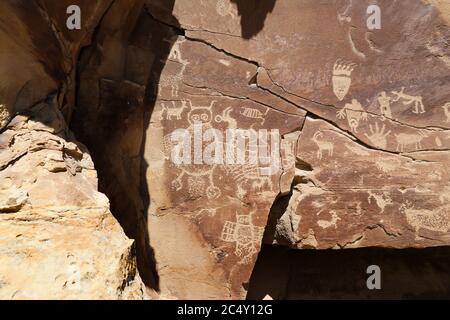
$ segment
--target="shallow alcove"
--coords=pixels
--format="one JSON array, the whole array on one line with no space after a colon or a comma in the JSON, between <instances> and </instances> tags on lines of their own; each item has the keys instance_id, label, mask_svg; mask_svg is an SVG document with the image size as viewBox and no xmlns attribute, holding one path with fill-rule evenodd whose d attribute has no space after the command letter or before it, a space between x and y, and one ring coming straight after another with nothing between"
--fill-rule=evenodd
<instances>
[{"instance_id":1,"label":"shallow alcove","mask_svg":"<svg viewBox=\"0 0 450 320\"><path fill-rule=\"evenodd\" d=\"M268 295L274 299L450 299L450 293L450 247L441 247L421 249L396 249L370 248L335 250L292 250L281 246L263 245L253 272L249 285L248 299L262 299ZM369 265L379 265L381 272L381 290L368 290L366 284L367 278L371 275L366 273Z\"/></svg>"}]
</instances>

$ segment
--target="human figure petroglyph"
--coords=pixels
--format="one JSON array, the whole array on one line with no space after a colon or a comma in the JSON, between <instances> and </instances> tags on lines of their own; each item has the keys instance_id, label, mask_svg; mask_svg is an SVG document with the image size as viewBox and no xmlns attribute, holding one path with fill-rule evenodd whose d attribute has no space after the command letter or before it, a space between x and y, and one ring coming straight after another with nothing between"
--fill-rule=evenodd
<instances>
[{"instance_id":1,"label":"human figure petroglyph","mask_svg":"<svg viewBox=\"0 0 450 320\"><path fill-rule=\"evenodd\" d=\"M413 108L413 113L417 114L420 113L425 113L425 108L423 102L423 100L421 96L412 96L404 93L405 87L402 87L401 91L400 92L396 91L392 91L392 92L396 97L391 100L394 102L396 102L402 99L404 105L409 105L413 104L414 110Z\"/></svg>"},{"instance_id":2,"label":"human figure petroglyph","mask_svg":"<svg viewBox=\"0 0 450 320\"><path fill-rule=\"evenodd\" d=\"M178 164L177 166L181 171L178 175L172 182L172 186L177 192L183 188L183 176L188 176L187 187L191 194L198 193L202 193L203 185L208 186L206 189L206 194L209 199L214 199L220 196L221 192L219 188L215 186L213 176L214 171L216 168L216 164L208 165L203 164L201 160L197 164L197 158L199 155L194 152L194 164L185 163L183 164ZM184 132L188 139L187 141L190 143L196 126L198 126L205 130L211 129L212 117L212 107L216 101L211 101L209 106L193 106L189 99L190 109L187 115L189 126L186 133ZM177 147L183 148L183 144ZM182 140L184 144L185 139Z\"/></svg>"},{"instance_id":3,"label":"human figure petroglyph","mask_svg":"<svg viewBox=\"0 0 450 320\"><path fill-rule=\"evenodd\" d=\"M323 134L321 131L317 131L313 136L312 141L318 146L317 157L318 160L322 160L323 154L324 152L328 152L328 156L332 157L333 156L334 146L332 142L321 140L323 138Z\"/></svg>"},{"instance_id":4,"label":"human figure petroglyph","mask_svg":"<svg viewBox=\"0 0 450 320\"><path fill-rule=\"evenodd\" d=\"M380 107L380 111L382 116L387 118L392 119L392 115L390 103L391 101L391 97L387 96L386 92L384 90L378 97L377 99Z\"/></svg>"},{"instance_id":5,"label":"human figure petroglyph","mask_svg":"<svg viewBox=\"0 0 450 320\"><path fill-rule=\"evenodd\" d=\"M255 226L253 224L250 215L237 215L236 222L226 221L222 230L221 237L222 241L235 243L235 254L241 259L240 263L245 264L249 263L254 255L258 252L259 244L262 238L264 232L264 228Z\"/></svg>"},{"instance_id":6,"label":"human figure petroglyph","mask_svg":"<svg viewBox=\"0 0 450 320\"><path fill-rule=\"evenodd\" d=\"M161 105L162 109L160 115L160 120L164 119L163 115L165 111L166 114L165 119L168 120L172 120L172 117L176 117L177 120L181 120L181 116L185 108L186 109L190 109L187 105L186 101L181 101L181 106L177 107L175 101L172 101L172 107L166 106L166 104L165 103L161 103Z\"/></svg>"},{"instance_id":7,"label":"human figure petroglyph","mask_svg":"<svg viewBox=\"0 0 450 320\"><path fill-rule=\"evenodd\" d=\"M355 99L354 100L353 98L351 103L347 103L342 109L337 112L337 117L338 119L342 119L347 118L347 119L349 126L354 133L358 133L357 129L361 120L367 120L367 113L363 108L361 104Z\"/></svg>"},{"instance_id":8,"label":"human figure petroglyph","mask_svg":"<svg viewBox=\"0 0 450 320\"><path fill-rule=\"evenodd\" d=\"M383 124L381 128L379 127L378 123L375 123L375 126L369 125L370 133L372 134L368 135L367 133L364 134L370 141L373 145L377 147L382 149L386 149L387 145L387 137L391 132L389 129L386 133L385 130L385 125Z\"/></svg>"},{"instance_id":9,"label":"human figure petroglyph","mask_svg":"<svg viewBox=\"0 0 450 320\"><path fill-rule=\"evenodd\" d=\"M264 118L268 113L269 109L267 109L265 113L264 113L257 109L253 108L243 107L243 108L240 113L242 115L247 118L258 120L262 120L261 121L260 125L264 125L265 121L265 118Z\"/></svg>"},{"instance_id":10,"label":"human figure petroglyph","mask_svg":"<svg viewBox=\"0 0 450 320\"><path fill-rule=\"evenodd\" d=\"M450 123L450 102L447 103L443 105L445 106L442 106L443 110L444 108L444 113L446 117L445 123L446 121L446 123Z\"/></svg>"},{"instance_id":11,"label":"human figure petroglyph","mask_svg":"<svg viewBox=\"0 0 450 320\"><path fill-rule=\"evenodd\" d=\"M429 136L429 132L421 131L417 134L412 134L400 133L395 135L395 137L397 144L397 151L402 152L404 151L404 147L410 145L414 145L416 151L422 148L421 144L423 139Z\"/></svg>"},{"instance_id":12,"label":"human figure petroglyph","mask_svg":"<svg viewBox=\"0 0 450 320\"><path fill-rule=\"evenodd\" d=\"M348 63L342 62L339 58L335 63L333 67L332 78L333 91L337 98L341 101L345 98L350 88L351 84L351 74L357 65L353 63Z\"/></svg>"},{"instance_id":13,"label":"human figure petroglyph","mask_svg":"<svg viewBox=\"0 0 450 320\"><path fill-rule=\"evenodd\" d=\"M236 119L231 116L230 114L232 110L232 107L227 107L222 113L221 115L217 115L215 118L215 121L219 123L225 122L228 123L228 128L231 129L236 129L237 127L237 123Z\"/></svg>"}]
</instances>

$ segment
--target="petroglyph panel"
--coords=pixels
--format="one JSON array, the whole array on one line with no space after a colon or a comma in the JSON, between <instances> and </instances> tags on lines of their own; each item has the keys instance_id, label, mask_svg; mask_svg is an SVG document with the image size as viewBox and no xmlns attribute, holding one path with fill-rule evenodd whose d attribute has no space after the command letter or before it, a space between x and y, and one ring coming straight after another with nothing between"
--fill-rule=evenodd
<instances>
[{"instance_id":1,"label":"petroglyph panel","mask_svg":"<svg viewBox=\"0 0 450 320\"><path fill-rule=\"evenodd\" d=\"M257 10L265 10L264 19L251 30L246 30L246 7L234 1L177 0L170 9L167 1L155 0L146 5L160 31L168 29L167 24L176 26L167 36L160 35L169 46L161 59L168 59L163 65L158 85L153 93L155 102L144 148L148 162L147 181L153 180L150 215L159 219L185 219L200 243L206 243L213 262L232 284L234 297L242 293L238 283L247 281L258 247L254 246L271 208L275 210L282 195L288 206L282 214L288 245L300 248L335 248L368 246L417 247L445 244L448 239L446 235L445 212L449 199L440 197L447 186L450 143L450 93L446 21L435 7L418 0L406 2L378 1L383 16L381 29L367 31L366 10L371 1L334 1L320 7L315 0L267 2ZM195 122L201 122L205 129L215 129L222 133L228 129L263 130L279 129L280 133L280 170L273 176L262 175L261 166L254 164L176 164L171 161L173 147L191 146L191 158L203 159L205 149L212 154L230 148L230 144L221 144L216 132L200 143L202 152L193 151L195 140L176 143L170 139L170 133L177 129L192 131ZM247 144L241 151L247 155L255 151ZM156 44L152 49L157 63L160 58ZM173 35L181 30L187 36ZM230 160L225 151L223 160Z\"/></svg>"},{"instance_id":2,"label":"petroglyph panel","mask_svg":"<svg viewBox=\"0 0 450 320\"><path fill-rule=\"evenodd\" d=\"M446 167L450 158L449 152L442 153L443 161L432 162L375 150L358 143L347 133L337 129L324 121L308 118L300 135L297 147L297 157L312 167L311 172L302 172L303 180L293 187L302 195L294 212L288 215L297 215L300 222L294 229L297 242L292 246L300 248L345 248L367 246L418 247L435 246L450 242L448 231L450 198L440 196L444 190L448 190L448 172ZM423 135L411 135L393 134L400 149L420 149ZM382 126L375 124L372 128L371 138L375 144L383 146L390 134Z\"/></svg>"}]
</instances>

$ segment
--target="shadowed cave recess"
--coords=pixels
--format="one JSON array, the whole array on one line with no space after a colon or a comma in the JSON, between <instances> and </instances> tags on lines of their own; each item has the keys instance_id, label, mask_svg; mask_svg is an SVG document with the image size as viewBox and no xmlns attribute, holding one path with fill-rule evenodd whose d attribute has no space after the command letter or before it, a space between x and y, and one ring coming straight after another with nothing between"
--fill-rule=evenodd
<instances>
[{"instance_id":1,"label":"shadowed cave recess","mask_svg":"<svg viewBox=\"0 0 450 320\"><path fill-rule=\"evenodd\" d=\"M359 136L363 125L379 135L382 123L370 125L354 113L355 103L346 112L347 122L335 117L332 100L327 98L320 101L323 82L311 83L302 78L296 80L301 85L321 87L317 94L290 87L296 76L283 69L280 59L290 59L288 40L304 44L302 38L283 39L284 34L270 34L289 30L283 26L279 31L273 30L281 14L288 14L289 4L272 1L214 1L204 9L209 19L187 14L193 7L186 1L153 1L114 1L97 26L91 44L82 50L77 66L77 99L70 126L78 140L87 146L98 172L99 190L109 197L112 212L130 238L135 239L138 270L151 296L166 298L247 298L251 299L380 298L450 298L449 247L424 248L448 243L437 235L442 230L420 224L421 215L403 229L395 226L405 223L399 214L414 215L413 191L400 192L388 188L379 192L386 181L401 189L411 182L401 175L384 178L402 166L419 166L429 158L399 155L398 147L412 147L408 142L392 146ZM164 165L164 139L171 129L187 125L180 122L181 116L188 117L188 103L197 107L215 106L212 100L223 108L216 110L215 122L233 124L228 107L233 108L237 120L242 102L258 116L260 108L266 108L266 121L279 128L286 144L295 142L295 165L270 182L270 190L263 185L254 194L245 190L233 198L227 180L221 176L218 190L230 200L213 201L207 192L208 174L197 180L184 177L180 181L186 188L174 194L172 186L177 171ZM395 30L390 34L375 34L373 40L359 30L364 21L357 18L364 1L353 6L346 1L336 1L323 13L337 20L323 31L328 33L336 23L344 37L350 37L351 48L334 47L337 55L350 56L349 61L356 61L364 55L358 66L380 60L383 51L393 50L389 41L398 36ZM382 290L367 290L367 266L375 264L382 269ZM224 236L224 221L253 238L258 233L265 236L250 244L244 239ZM425 12L422 1L413 1L418 14L410 19L435 19L436 24L447 24L439 15ZM428 127L403 110L407 118L388 123L415 130L414 124L426 131ZM395 79L399 86L380 85L387 93L404 86L418 90L419 84L413 84L406 75ZM365 169L382 168L366 178L371 182L358 182L358 173L344 173L346 167L354 165L362 176ZM370 159L368 164L345 162L352 154L338 150L338 143L346 145L362 159ZM390 224L375 219L363 220L360 215L380 215L396 201L400 202L386 218ZM422 22L417 24L424 37L439 42L438 35L427 33L434 23ZM334 143L334 156L340 163L327 167L317 161L333 154L327 138ZM387 20L399 15L406 28L413 28L393 5L383 2L390 15ZM370 101L369 109L381 100L362 89L358 101ZM312 0L290 9L315 15ZM235 21L221 30L210 19L214 16ZM426 133L432 143L443 140L435 130ZM336 19L335 15L354 19L357 27L348 29L344 18ZM444 93L429 99L429 105L439 105ZM237 184L239 191L263 181L255 179L250 184ZM230 214L241 216L243 211L249 212L250 219L230 218ZM304 25L312 26L315 20L305 14ZM272 79L269 73L285 81L286 88ZM249 127L249 119L241 117L237 123ZM302 213L301 221L295 220L292 210ZM418 238L431 240L423 245L414 243ZM386 39L386 48L376 49L382 39ZM335 183L333 169L343 174ZM230 251L241 259L238 263L230 258ZM438 200L420 195L425 203ZM449 32L446 26L440 32L441 39ZM448 71L435 76L441 80L448 76ZM372 189L362 201L361 193L366 189ZM311 228L317 215L319 230ZM365 86L361 75L355 86ZM342 229L339 225L346 223L356 226ZM219 171L210 175L214 179L224 173ZM318 212L317 207L321 200L326 205ZM445 91L448 83L441 82L440 90ZM210 278L197 275L204 272L212 274ZM306 64L297 67L313 72ZM383 166L379 161L398 164ZM337 41L342 36L327 35ZM420 235L407 234L424 230ZM324 106L333 112L322 111ZM306 27L301 32L312 32ZM444 63L437 58L435 64Z\"/></svg>"}]
</instances>

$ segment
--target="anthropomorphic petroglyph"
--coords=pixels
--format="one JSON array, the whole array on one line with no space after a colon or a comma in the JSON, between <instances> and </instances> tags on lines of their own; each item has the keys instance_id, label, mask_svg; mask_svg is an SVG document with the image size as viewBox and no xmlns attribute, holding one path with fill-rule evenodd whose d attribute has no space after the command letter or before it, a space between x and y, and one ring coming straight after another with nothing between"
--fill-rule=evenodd
<instances>
[{"instance_id":1,"label":"anthropomorphic petroglyph","mask_svg":"<svg viewBox=\"0 0 450 320\"><path fill-rule=\"evenodd\" d=\"M185 175L188 177L187 182L188 191L191 196L205 194L205 190L201 187L206 185L206 194L209 199L214 199L221 195L221 190L214 185L213 173L216 168L216 165L206 165L202 163L198 164L180 164L176 167L181 170L176 179L172 181L172 187L177 191L183 189L183 178ZM207 130L211 128L212 118L212 108L215 102L216 101L212 101L209 106L193 106L190 102L190 109L187 115L189 126L187 129L190 132L189 139L194 135L194 126L201 126L202 130Z\"/></svg>"},{"instance_id":2,"label":"anthropomorphic petroglyph","mask_svg":"<svg viewBox=\"0 0 450 320\"><path fill-rule=\"evenodd\" d=\"M154 77L158 83L158 86L164 88L170 88L172 97L178 97L179 85L182 81L184 73L186 68L190 61L183 59L181 53L180 44L186 40L183 37L182 40L176 41L173 46L169 55L169 60L178 63L180 66L179 70L173 74L168 74L164 72L160 75L154 74ZM161 96L161 91L157 93Z\"/></svg>"},{"instance_id":3,"label":"anthropomorphic petroglyph","mask_svg":"<svg viewBox=\"0 0 450 320\"><path fill-rule=\"evenodd\" d=\"M219 15L223 17L229 16L233 19L234 18L236 18L236 8L235 8L230 0L217 0L216 6L216 10Z\"/></svg>"},{"instance_id":4,"label":"anthropomorphic petroglyph","mask_svg":"<svg viewBox=\"0 0 450 320\"><path fill-rule=\"evenodd\" d=\"M444 109L444 113L446 117L446 121L444 122L449 123L450 123L450 102L447 103L443 106L441 107Z\"/></svg>"},{"instance_id":5,"label":"anthropomorphic petroglyph","mask_svg":"<svg viewBox=\"0 0 450 320\"><path fill-rule=\"evenodd\" d=\"M184 110L189 108L187 105L186 101L181 101L181 106L177 106L175 101L172 101L172 107L168 106L164 103L161 103L161 107L162 107L160 115L160 120L164 120L164 111L165 113L165 119L168 120L172 120L172 117L174 117L178 120L181 120L181 117Z\"/></svg>"},{"instance_id":6,"label":"anthropomorphic petroglyph","mask_svg":"<svg viewBox=\"0 0 450 320\"><path fill-rule=\"evenodd\" d=\"M201 124L203 128L204 129L208 129L212 127L211 125L212 121L212 108L216 101L211 101L210 105L208 106L193 106L191 102L190 105L190 110L188 113L187 118L190 125L189 130L192 129L195 124Z\"/></svg>"},{"instance_id":7,"label":"anthropomorphic petroglyph","mask_svg":"<svg viewBox=\"0 0 450 320\"><path fill-rule=\"evenodd\" d=\"M318 160L322 160L322 159L324 152L328 152L328 156L332 157L333 156L334 146L332 142L322 140L323 136L323 134L321 131L317 131L313 136L312 140L318 147L317 154L317 158Z\"/></svg>"},{"instance_id":8,"label":"anthropomorphic petroglyph","mask_svg":"<svg viewBox=\"0 0 450 320\"><path fill-rule=\"evenodd\" d=\"M413 113L425 113L425 108L423 102L423 100L421 96L412 96L404 93L405 87L402 87L401 91L400 92L396 91L392 91L392 94L396 97L392 99L393 102L397 102L401 99L402 100L404 105L409 105L413 104Z\"/></svg>"},{"instance_id":9,"label":"anthropomorphic petroglyph","mask_svg":"<svg viewBox=\"0 0 450 320\"><path fill-rule=\"evenodd\" d=\"M268 108L265 113L263 113L259 110L254 108L243 107L240 113L242 115L247 118L248 118L261 121L260 125L264 125L265 121L265 118L264 118L267 114L269 110Z\"/></svg>"},{"instance_id":10,"label":"anthropomorphic petroglyph","mask_svg":"<svg viewBox=\"0 0 450 320\"><path fill-rule=\"evenodd\" d=\"M234 242L236 246L235 249L235 254L241 259L240 263L245 264L251 262L252 258L259 250L259 244L262 238L264 232L264 228L255 226L253 224L250 215L237 215L237 222L227 221L225 223L221 235L221 240L228 242Z\"/></svg>"},{"instance_id":11,"label":"anthropomorphic petroglyph","mask_svg":"<svg viewBox=\"0 0 450 320\"><path fill-rule=\"evenodd\" d=\"M332 79L333 91L337 98L341 101L345 98L350 88L351 84L351 74L357 65L353 63L345 63L340 60L337 60L334 65L332 75Z\"/></svg>"},{"instance_id":12,"label":"anthropomorphic petroglyph","mask_svg":"<svg viewBox=\"0 0 450 320\"><path fill-rule=\"evenodd\" d=\"M397 151L402 152L404 151L405 146L414 145L416 151L422 148L421 144L423 139L429 136L429 132L421 131L417 134L412 134L400 133L395 135L395 137L397 144Z\"/></svg>"},{"instance_id":13,"label":"anthropomorphic petroglyph","mask_svg":"<svg viewBox=\"0 0 450 320\"><path fill-rule=\"evenodd\" d=\"M392 115L390 103L391 101L391 97L387 96L386 92L384 90L378 97L377 99L380 107L380 111L382 116L387 118L392 119Z\"/></svg>"},{"instance_id":14,"label":"anthropomorphic petroglyph","mask_svg":"<svg viewBox=\"0 0 450 320\"><path fill-rule=\"evenodd\" d=\"M215 121L219 123L226 122L228 125L227 129L237 129L237 123L236 119L231 116L230 114L232 110L232 107L227 107L222 113L221 115L217 115L215 118Z\"/></svg>"},{"instance_id":15,"label":"anthropomorphic petroglyph","mask_svg":"<svg viewBox=\"0 0 450 320\"><path fill-rule=\"evenodd\" d=\"M351 129L354 133L358 133L357 129L359 125L361 120L367 120L367 113L363 108L361 104L355 99L354 100L353 98L351 103L347 103L342 109L337 112L337 118L342 119L347 118L348 124Z\"/></svg>"},{"instance_id":16,"label":"anthropomorphic petroglyph","mask_svg":"<svg viewBox=\"0 0 450 320\"><path fill-rule=\"evenodd\" d=\"M385 125L383 124L380 129L378 123L375 123L375 126L369 125L370 132L370 136L366 133L364 134L370 141L373 145L377 147L382 149L386 149L387 145L387 138L391 131L389 130L385 132Z\"/></svg>"}]
</instances>

